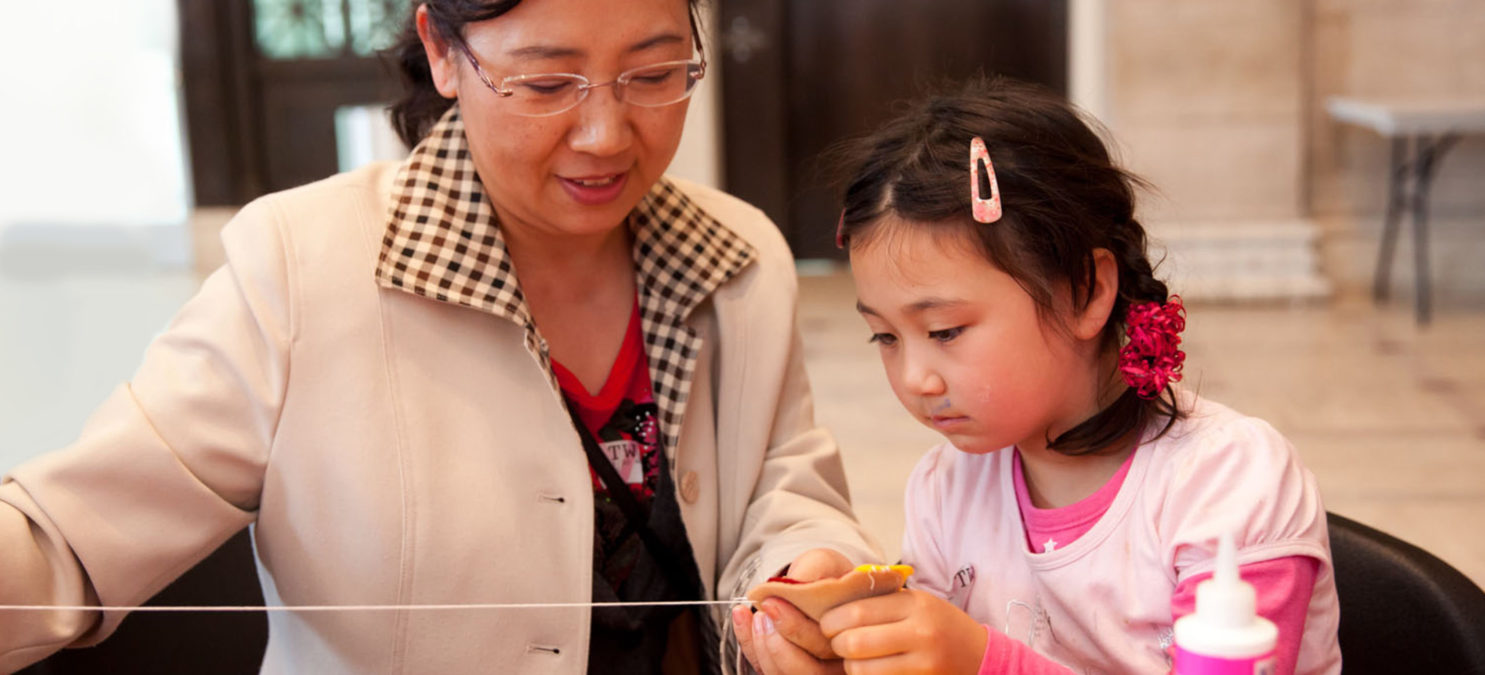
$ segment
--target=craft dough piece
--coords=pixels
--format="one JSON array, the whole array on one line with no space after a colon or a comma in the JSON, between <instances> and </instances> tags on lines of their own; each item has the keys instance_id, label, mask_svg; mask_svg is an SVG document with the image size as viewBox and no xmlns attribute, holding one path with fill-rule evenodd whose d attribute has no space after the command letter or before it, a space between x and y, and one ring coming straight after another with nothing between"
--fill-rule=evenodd
<instances>
[{"instance_id":1,"label":"craft dough piece","mask_svg":"<svg viewBox=\"0 0 1485 675\"><path fill-rule=\"evenodd\" d=\"M818 622L827 611L842 604L860 599L888 594L900 590L908 577L913 573L913 567L906 565L863 565L839 578L817 580L805 583L773 580L757 585L747 593L747 598L755 604L769 597L778 597L791 603L812 619Z\"/></svg>"}]
</instances>

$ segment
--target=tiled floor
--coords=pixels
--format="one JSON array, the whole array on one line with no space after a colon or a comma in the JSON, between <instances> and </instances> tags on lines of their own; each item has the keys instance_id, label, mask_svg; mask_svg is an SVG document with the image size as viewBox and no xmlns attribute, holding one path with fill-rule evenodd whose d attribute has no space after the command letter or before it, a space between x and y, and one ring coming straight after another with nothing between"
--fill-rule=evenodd
<instances>
[{"instance_id":1,"label":"tiled floor","mask_svg":"<svg viewBox=\"0 0 1485 675\"><path fill-rule=\"evenodd\" d=\"M1442 301L1434 325L1423 331L1414 325L1406 302L1380 309L1361 299L1292 307L1192 306L1187 337L1188 381L1207 396L1268 420L1291 439L1320 481L1327 507L1425 547L1484 585L1485 581L1485 419L1485 306ZM0 472L27 457L66 443L109 389L132 372L141 350L196 285L191 273L125 269L85 272L47 265L31 265L39 273L17 275L13 265L0 271ZM802 277L801 323L820 421L834 431L843 448L858 511L892 557L897 555L902 526L900 491L919 454L938 441L936 434L912 421L893 399L863 325L853 310L854 297L848 275L838 273Z\"/></svg>"},{"instance_id":2,"label":"tiled floor","mask_svg":"<svg viewBox=\"0 0 1485 675\"><path fill-rule=\"evenodd\" d=\"M1189 310L1185 347L1188 353L1187 382L1206 396L1271 422L1294 443L1306 464L1317 476L1327 508L1424 547L1485 585L1485 439L1485 311L1454 302L1426 330L1416 327L1406 302L1379 308L1366 299L1343 299L1329 303L1295 306L1247 307L1196 305ZM937 442L937 435L909 418L890 393L863 323L855 314L853 290L847 274L802 277L801 323L820 421L834 431L844 451L856 508L892 557L898 553L903 522L900 499L907 474L923 451Z\"/></svg>"}]
</instances>

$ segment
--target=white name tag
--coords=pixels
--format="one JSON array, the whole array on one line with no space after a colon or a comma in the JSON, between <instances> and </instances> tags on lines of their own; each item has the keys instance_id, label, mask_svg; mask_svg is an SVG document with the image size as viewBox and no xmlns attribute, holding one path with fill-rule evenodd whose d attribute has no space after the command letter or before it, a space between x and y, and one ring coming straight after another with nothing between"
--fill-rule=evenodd
<instances>
[{"instance_id":1,"label":"white name tag","mask_svg":"<svg viewBox=\"0 0 1485 675\"><path fill-rule=\"evenodd\" d=\"M643 463L641 459L642 445L636 441L628 440L603 442L600 447L624 482L628 484L640 484L643 479Z\"/></svg>"}]
</instances>

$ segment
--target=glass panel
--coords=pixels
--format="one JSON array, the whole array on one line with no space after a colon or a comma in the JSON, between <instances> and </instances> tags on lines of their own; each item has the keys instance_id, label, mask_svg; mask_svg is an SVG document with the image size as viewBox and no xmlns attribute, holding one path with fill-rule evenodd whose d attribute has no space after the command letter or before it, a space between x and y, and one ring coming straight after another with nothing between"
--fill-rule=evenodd
<instances>
[{"instance_id":1,"label":"glass panel","mask_svg":"<svg viewBox=\"0 0 1485 675\"><path fill-rule=\"evenodd\" d=\"M374 55L377 51L388 48L394 43L412 4L412 0L349 0L349 15L351 30L351 48L354 53L364 56Z\"/></svg>"},{"instance_id":2,"label":"glass panel","mask_svg":"<svg viewBox=\"0 0 1485 675\"><path fill-rule=\"evenodd\" d=\"M261 54L271 59L290 59L323 58L339 55L346 47L346 34L343 0L253 0L256 41Z\"/></svg>"},{"instance_id":3,"label":"glass panel","mask_svg":"<svg viewBox=\"0 0 1485 675\"><path fill-rule=\"evenodd\" d=\"M388 160L400 161L406 158L409 152L392 127L386 106L381 104L342 106L335 110L335 127L337 151L340 171L350 171L375 161Z\"/></svg>"}]
</instances>

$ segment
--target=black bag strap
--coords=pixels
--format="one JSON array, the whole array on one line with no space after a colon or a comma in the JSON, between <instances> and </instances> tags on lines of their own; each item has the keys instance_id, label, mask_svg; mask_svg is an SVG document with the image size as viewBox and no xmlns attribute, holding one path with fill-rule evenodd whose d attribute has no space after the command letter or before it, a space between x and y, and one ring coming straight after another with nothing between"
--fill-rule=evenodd
<instances>
[{"instance_id":1,"label":"black bag strap","mask_svg":"<svg viewBox=\"0 0 1485 675\"><path fill-rule=\"evenodd\" d=\"M699 578L685 572L674 557L648 525L648 516L635 498L628 485L619 475L576 412L576 406L569 400L564 400L575 429L581 440L590 465L596 471L606 488L610 497L624 514L627 521L625 531L634 530L640 537L647 550L666 576L679 589L703 599L699 587Z\"/></svg>"}]
</instances>

